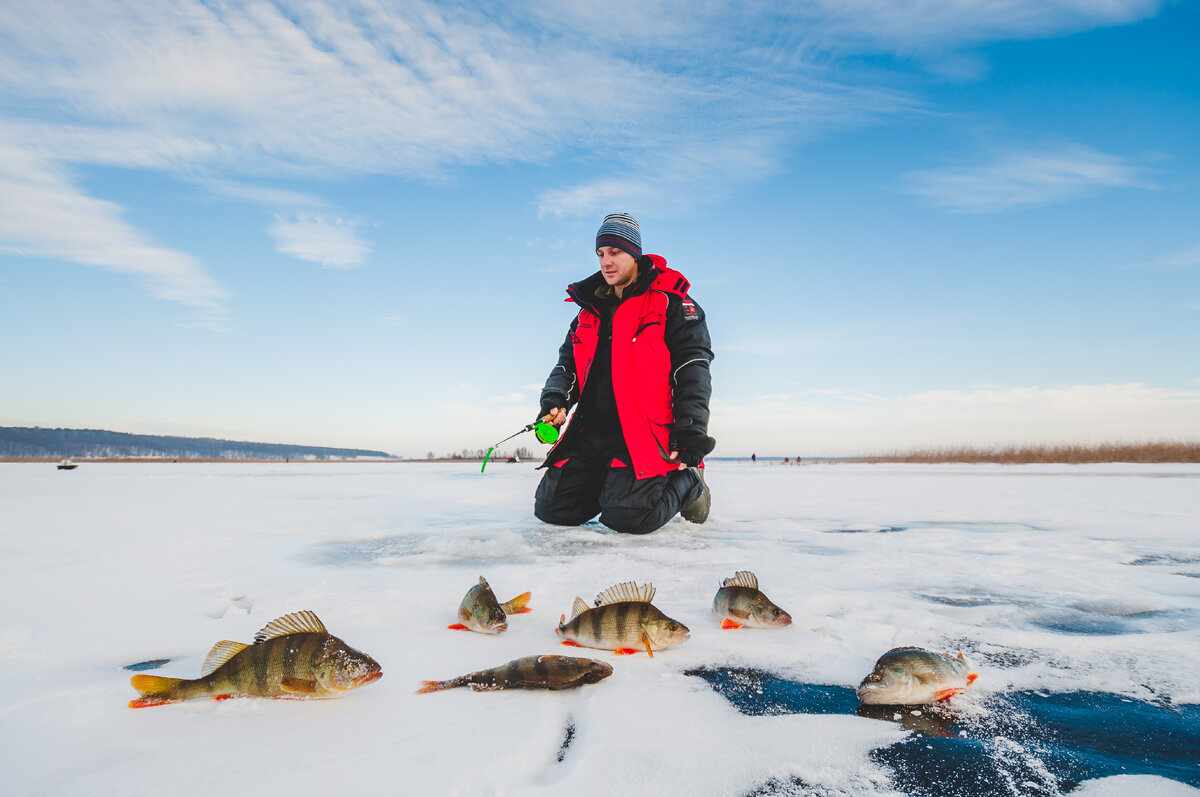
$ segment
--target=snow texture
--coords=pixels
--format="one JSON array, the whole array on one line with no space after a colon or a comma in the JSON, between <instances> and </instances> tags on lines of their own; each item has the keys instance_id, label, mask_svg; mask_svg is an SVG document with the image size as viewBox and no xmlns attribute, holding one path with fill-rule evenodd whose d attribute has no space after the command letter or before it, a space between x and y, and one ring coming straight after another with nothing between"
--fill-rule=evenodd
<instances>
[{"instance_id":1,"label":"snow texture","mask_svg":"<svg viewBox=\"0 0 1200 797\"><path fill-rule=\"evenodd\" d=\"M676 519L651 536L624 536L593 523L577 528L550 527L532 518L532 494L540 474L527 464L494 464L485 475L470 463L92 464L61 473L51 464L0 464L0 762L5 794L101 794L326 793L488 795L898 795L894 772L878 753L918 737L898 723L846 713L746 713L690 670L748 670L848 694L888 649L906 644L965 654L980 679L950 706L965 715L984 713L1006 693L1105 693L1158 708L1200 704L1200 466L1018 466L778 465L718 462L708 468L714 510L703 527ZM336 701L206 700L131 711L132 672L195 678L211 645L223 639L247 642L271 619L312 609L332 633L381 662L383 678ZM691 640L650 657L560 647L553 628L579 595L589 603L605 588L628 580L655 585L655 606L691 627ZM422 681L447 679L535 653L583 655L612 663L611 678L576 690L415 693ZM710 612L715 590L738 570L754 571L765 594L793 615L794 624L783 629L722 631ZM511 616L507 633L495 636L447 630L460 600L482 574L502 596L532 590L531 613ZM1200 790L1152 771L1087 778L1073 793L1086 797L1200 794Z\"/></svg>"}]
</instances>

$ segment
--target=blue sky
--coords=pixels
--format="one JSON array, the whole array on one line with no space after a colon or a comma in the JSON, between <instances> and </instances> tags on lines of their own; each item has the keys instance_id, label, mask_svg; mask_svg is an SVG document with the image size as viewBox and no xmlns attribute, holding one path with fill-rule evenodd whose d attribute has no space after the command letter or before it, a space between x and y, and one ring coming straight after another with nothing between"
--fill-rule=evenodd
<instances>
[{"instance_id":1,"label":"blue sky","mask_svg":"<svg viewBox=\"0 0 1200 797\"><path fill-rule=\"evenodd\" d=\"M528 422L572 314L563 287L595 270L594 233L606 212L629 211L640 220L644 245L689 277L715 338L713 432L720 456L857 454L936 445L1200 438L1200 63L1192 47L1200 22L1198 3L1142 1L811 0L793 3L557 2L472 3L290 2L0 2L0 425L60 426L373 448L407 456L487 446Z\"/></svg>"}]
</instances>

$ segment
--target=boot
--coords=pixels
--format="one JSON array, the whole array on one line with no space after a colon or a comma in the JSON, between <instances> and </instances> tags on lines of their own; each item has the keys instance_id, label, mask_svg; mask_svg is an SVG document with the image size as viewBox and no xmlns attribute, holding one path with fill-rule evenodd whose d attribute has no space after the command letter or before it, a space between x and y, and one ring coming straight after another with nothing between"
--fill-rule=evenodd
<instances>
[{"instance_id":1,"label":"boot","mask_svg":"<svg viewBox=\"0 0 1200 797\"><path fill-rule=\"evenodd\" d=\"M689 468L698 478L702 487L702 491L699 497L681 509L680 514L687 521L698 524L703 524L707 519L711 506L711 494L704 478L704 469L694 468Z\"/></svg>"}]
</instances>

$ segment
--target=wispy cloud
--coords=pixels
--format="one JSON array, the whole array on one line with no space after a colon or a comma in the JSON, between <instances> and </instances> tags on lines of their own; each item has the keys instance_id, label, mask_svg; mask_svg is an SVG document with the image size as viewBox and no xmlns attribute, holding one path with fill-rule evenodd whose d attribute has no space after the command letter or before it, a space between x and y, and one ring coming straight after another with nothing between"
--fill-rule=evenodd
<instances>
[{"instance_id":1,"label":"wispy cloud","mask_svg":"<svg viewBox=\"0 0 1200 797\"><path fill-rule=\"evenodd\" d=\"M84 195L57 164L42 162L22 149L6 144L0 134L0 251L54 258L134 276L144 283L153 297L184 303L199 314L191 323L213 329L225 330L228 317L226 293L208 274L198 261L186 254L153 244L122 218L120 206Z\"/></svg>"},{"instance_id":2,"label":"wispy cloud","mask_svg":"<svg viewBox=\"0 0 1200 797\"><path fill-rule=\"evenodd\" d=\"M1156 271L1168 271L1181 270L1200 267L1200 244L1183 251L1139 264L1134 268Z\"/></svg>"},{"instance_id":3,"label":"wispy cloud","mask_svg":"<svg viewBox=\"0 0 1200 797\"><path fill-rule=\"evenodd\" d=\"M1067 145L1033 151L1008 153L982 165L953 167L910 172L906 177L909 193L952 212L967 213L991 213L1033 205L1064 201L1090 195L1102 189L1117 188L1155 188L1143 167L1130 163L1126 159L1079 145Z\"/></svg>"},{"instance_id":4,"label":"wispy cloud","mask_svg":"<svg viewBox=\"0 0 1200 797\"><path fill-rule=\"evenodd\" d=\"M1032 38L1112 25L1125 24L1153 15L1164 4L1164 0L1008 0L1002 2L983 0L811 0L792 5L787 14L797 20L808 20L826 47L860 47L870 45L881 50L911 52L915 50L946 49L988 41Z\"/></svg>"},{"instance_id":5,"label":"wispy cloud","mask_svg":"<svg viewBox=\"0 0 1200 797\"><path fill-rule=\"evenodd\" d=\"M274 3L133 0L121 4L45 0L8 4L0 20L0 108L7 119L8 144L20 159L34 159L59 182L53 192L32 173L8 169L9 196L58 196L43 211L62 225L41 225L36 247L21 232L0 242L46 253L73 249L66 231L105 225L133 242L145 237L120 220L116 207L86 196L63 176L73 164L137 167L211 180L215 190L265 204L288 217L271 228L282 250L335 268L361 263L366 247L346 227L293 214L326 212L306 198L251 185L264 176L328 177L363 172L432 180L456 168L593 153L605 161L603 177L547 189L537 203L544 214L592 214L620 197L628 209L685 207L774 174L785 146L821 130L866 124L921 107L906 92L878 85L872 73L830 66L830 54L871 50L949 52L978 41L1065 32L1138 19L1157 10L1160 0L1018 0L1004 4L990 0L808 0L780 10L777 4L736 4L699 0L682 15L671 0L620 0L619 5L531 0L497 6L408 2L280 0ZM1097 186L1140 184L1140 171L1112 157L1055 166L1010 160L990 168L918 174L918 192L953 209L978 210L1051 199ZM213 311L225 298L192 258L163 249L151 258L191 277L192 290L165 288L188 280L152 278L159 295L185 296ZM990 200L970 200L961 184L991 186ZM113 263L130 261L105 255L91 258Z\"/></svg>"},{"instance_id":6,"label":"wispy cloud","mask_svg":"<svg viewBox=\"0 0 1200 797\"><path fill-rule=\"evenodd\" d=\"M355 222L340 218L314 214L303 213L292 216L277 216L275 223L268 230L275 240L277 250L299 259L316 263L326 268L345 269L362 266L371 249L357 237Z\"/></svg>"}]
</instances>

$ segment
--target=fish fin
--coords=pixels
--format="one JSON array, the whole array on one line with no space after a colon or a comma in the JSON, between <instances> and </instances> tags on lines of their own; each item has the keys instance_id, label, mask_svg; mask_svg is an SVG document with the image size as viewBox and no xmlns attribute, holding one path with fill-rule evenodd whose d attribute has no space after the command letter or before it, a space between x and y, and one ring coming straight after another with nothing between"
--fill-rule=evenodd
<instances>
[{"instance_id":1,"label":"fish fin","mask_svg":"<svg viewBox=\"0 0 1200 797\"><path fill-rule=\"evenodd\" d=\"M758 583L756 575L750 571L737 571L733 577L725 579L722 584L722 587L728 587L737 586L758 589Z\"/></svg>"},{"instance_id":2,"label":"fish fin","mask_svg":"<svg viewBox=\"0 0 1200 797\"><path fill-rule=\"evenodd\" d=\"M288 614L274 620L258 632L254 638L254 644L261 644L271 639L297 633L328 633L324 625L312 611L306 610Z\"/></svg>"},{"instance_id":3,"label":"fish fin","mask_svg":"<svg viewBox=\"0 0 1200 797\"><path fill-rule=\"evenodd\" d=\"M490 590L490 586L484 577L481 575L479 578L479 585Z\"/></svg>"},{"instance_id":4,"label":"fish fin","mask_svg":"<svg viewBox=\"0 0 1200 797\"><path fill-rule=\"evenodd\" d=\"M630 655L635 654L639 652L636 648L619 648L614 651L614 655Z\"/></svg>"},{"instance_id":5,"label":"fish fin","mask_svg":"<svg viewBox=\"0 0 1200 797\"><path fill-rule=\"evenodd\" d=\"M295 678L283 678L281 682L281 686L285 691L290 692L312 694L316 692L316 680L307 680Z\"/></svg>"},{"instance_id":6,"label":"fish fin","mask_svg":"<svg viewBox=\"0 0 1200 797\"><path fill-rule=\"evenodd\" d=\"M218 694L212 696L212 700L217 701L222 701L232 699L235 695L226 693L227 694Z\"/></svg>"},{"instance_id":7,"label":"fish fin","mask_svg":"<svg viewBox=\"0 0 1200 797\"><path fill-rule=\"evenodd\" d=\"M634 582L625 582L610 587L599 594L596 599L596 606L622 602L629 602L650 603L655 594L655 588L649 583L639 586Z\"/></svg>"},{"instance_id":8,"label":"fish fin","mask_svg":"<svg viewBox=\"0 0 1200 797\"><path fill-rule=\"evenodd\" d=\"M420 694L424 694L452 688L456 685L448 681L431 681L427 680L422 682L422 687L415 693Z\"/></svg>"},{"instance_id":9,"label":"fish fin","mask_svg":"<svg viewBox=\"0 0 1200 797\"><path fill-rule=\"evenodd\" d=\"M470 629L465 625L461 623L453 623L455 624L448 625L447 628L453 630L469 631Z\"/></svg>"},{"instance_id":10,"label":"fish fin","mask_svg":"<svg viewBox=\"0 0 1200 797\"><path fill-rule=\"evenodd\" d=\"M497 691L507 688L500 684L487 684L471 683L469 685L472 691L479 692Z\"/></svg>"},{"instance_id":11,"label":"fish fin","mask_svg":"<svg viewBox=\"0 0 1200 797\"><path fill-rule=\"evenodd\" d=\"M742 624L736 622L728 618L724 618L721 624L721 628L725 630L734 629L738 629L742 628Z\"/></svg>"},{"instance_id":12,"label":"fish fin","mask_svg":"<svg viewBox=\"0 0 1200 797\"><path fill-rule=\"evenodd\" d=\"M565 646L578 647L583 647L578 643L569 639L565 639L560 643Z\"/></svg>"},{"instance_id":13,"label":"fish fin","mask_svg":"<svg viewBox=\"0 0 1200 797\"><path fill-rule=\"evenodd\" d=\"M967 685L972 685L978 677L978 673L969 673L967 676Z\"/></svg>"},{"instance_id":14,"label":"fish fin","mask_svg":"<svg viewBox=\"0 0 1200 797\"><path fill-rule=\"evenodd\" d=\"M957 654L957 658L960 660L964 660L964 656L962 652L961 651Z\"/></svg>"},{"instance_id":15,"label":"fish fin","mask_svg":"<svg viewBox=\"0 0 1200 797\"><path fill-rule=\"evenodd\" d=\"M590 607L586 604L581 597L576 597L575 601L573 605L571 618L572 620L584 612L589 610Z\"/></svg>"},{"instance_id":16,"label":"fish fin","mask_svg":"<svg viewBox=\"0 0 1200 797\"><path fill-rule=\"evenodd\" d=\"M939 702L947 700L963 690L959 687L955 687L937 691L933 694L934 702Z\"/></svg>"},{"instance_id":17,"label":"fish fin","mask_svg":"<svg viewBox=\"0 0 1200 797\"><path fill-rule=\"evenodd\" d=\"M139 693L139 698L129 702L129 708L140 708L161 705L179 700L177 696L176 688L184 679L142 674L138 674L131 677L131 684Z\"/></svg>"},{"instance_id":18,"label":"fish fin","mask_svg":"<svg viewBox=\"0 0 1200 797\"><path fill-rule=\"evenodd\" d=\"M225 640L215 644L206 657L201 668L201 677L207 676L231 659L236 655L249 646L243 643Z\"/></svg>"},{"instance_id":19,"label":"fish fin","mask_svg":"<svg viewBox=\"0 0 1200 797\"><path fill-rule=\"evenodd\" d=\"M165 705L175 701L168 699L153 698L147 697L133 699L128 703L128 707L133 709Z\"/></svg>"},{"instance_id":20,"label":"fish fin","mask_svg":"<svg viewBox=\"0 0 1200 797\"><path fill-rule=\"evenodd\" d=\"M531 596L531 592L526 592L518 596L501 605L502 610L507 614L520 614L532 612L527 606Z\"/></svg>"},{"instance_id":21,"label":"fish fin","mask_svg":"<svg viewBox=\"0 0 1200 797\"><path fill-rule=\"evenodd\" d=\"M647 632L643 631L642 637L642 641L646 651L649 657L652 658L654 657L649 636Z\"/></svg>"}]
</instances>

